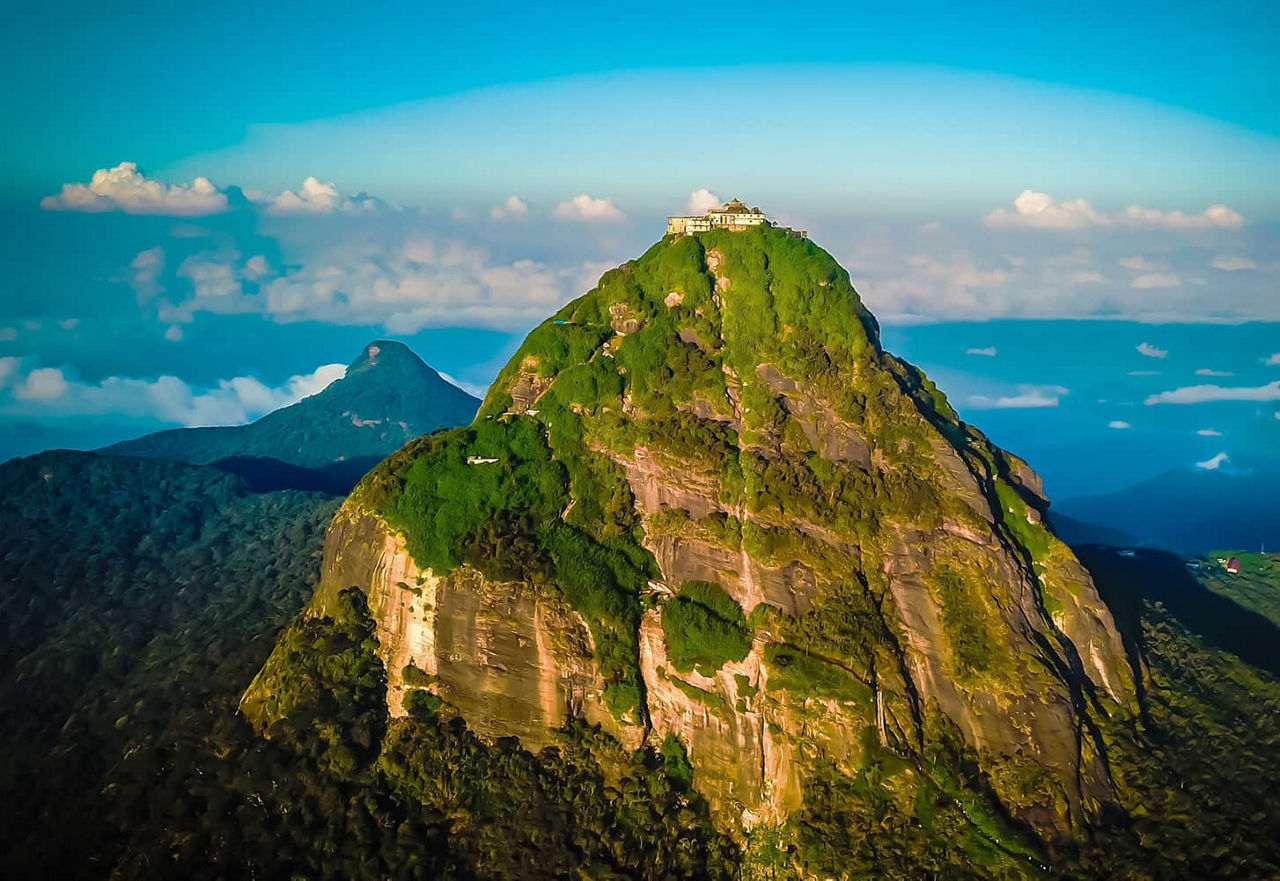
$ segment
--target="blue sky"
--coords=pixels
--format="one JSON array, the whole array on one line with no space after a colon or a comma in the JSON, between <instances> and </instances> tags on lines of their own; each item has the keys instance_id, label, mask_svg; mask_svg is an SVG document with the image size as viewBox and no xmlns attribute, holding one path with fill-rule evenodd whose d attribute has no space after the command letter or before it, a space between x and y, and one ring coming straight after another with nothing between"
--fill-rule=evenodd
<instances>
[{"instance_id":1,"label":"blue sky","mask_svg":"<svg viewBox=\"0 0 1280 881\"><path fill-rule=\"evenodd\" d=\"M52 3L17 11L0 52L0 113L13 122L0 145L0 286L0 458L57 445L89 447L166 425L242 421L314 388L373 337L396 336L462 383L482 389L533 323L661 235L663 215L705 198L739 196L810 232L849 269L894 350L923 365L971 420L1039 467L1058 494L1110 489L1170 467L1195 467L1222 452L1240 463L1268 461L1280 447L1280 297L1280 6L1262 3L1190 4L1153 11L1148 4L1086 4L1049 11L1028 4L804 5L649 4L634 9L573 6L385 4L375 14L343 3L288 7Z\"/></svg>"}]
</instances>

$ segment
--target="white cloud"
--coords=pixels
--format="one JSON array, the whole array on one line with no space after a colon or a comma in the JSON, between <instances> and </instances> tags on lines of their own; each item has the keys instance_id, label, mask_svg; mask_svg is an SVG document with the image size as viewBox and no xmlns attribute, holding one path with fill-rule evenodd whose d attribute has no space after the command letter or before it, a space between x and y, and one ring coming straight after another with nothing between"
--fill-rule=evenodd
<instances>
[{"instance_id":1,"label":"white cloud","mask_svg":"<svg viewBox=\"0 0 1280 881\"><path fill-rule=\"evenodd\" d=\"M175 285L175 290L155 300L155 315L160 321L171 324L190 323L198 312L226 315L262 312L264 299L262 288L275 274L262 255L256 255L242 262L236 251L202 251L187 257L174 273L175 277L186 282L186 286ZM150 270L141 271L134 269L135 284L141 304L151 300L148 291L166 290L152 281L154 273ZM140 275L143 281L141 285L136 281Z\"/></svg>"},{"instance_id":2,"label":"white cloud","mask_svg":"<svg viewBox=\"0 0 1280 881\"><path fill-rule=\"evenodd\" d=\"M133 162L123 162L114 167L96 170L88 184L76 183L63 184L61 193L43 198L40 204L43 209L91 212L121 211L134 214L194 216L218 213L228 210L228 196L205 177L197 177L188 185L179 184L169 185L146 177Z\"/></svg>"},{"instance_id":3,"label":"white cloud","mask_svg":"<svg viewBox=\"0 0 1280 881\"><path fill-rule=\"evenodd\" d=\"M68 318L58 322L59 327L63 330L67 331L71 331L75 329L80 325L80 318Z\"/></svg>"},{"instance_id":4,"label":"white cloud","mask_svg":"<svg viewBox=\"0 0 1280 881\"><path fill-rule=\"evenodd\" d=\"M1225 271L1231 272L1243 270L1252 270L1257 268L1256 264L1252 259L1245 257L1233 255L1221 255L1212 260L1212 267Z\"/></svg>"},{"instance_id":5,"label":"white cloud","mask_svg":"<svg viewBox=\"0 0 1280 881\"><path fill-rule=\"evenodd\" d=\"M169 326L164 333L164 340L172 342L179 342L183 340L184 334L182 326L175 324Z\"/></svg>"},{"instance_id":6,"label":"white cloud","mask_svg":"<svg viewBox=\"0 0 1280 881\"><path fill-rule=\"evenodd\" d=\"M613 221L622 219L624 215L614 204L611 198L594 198L588 194L583 193L557 205L553 213L556 218L572 220L591 221Z\"/></svg>"},{"instance_id":7,"label":"white cloud","mask_svg":"<svg viewBox=\"0 0 1280 881\"><path fill-rule=\"evenodd\" d=\"M700 215L711 209L720 207L725 202L717 195L705 187L691 192L688 202L688 213L695 215Z\"/></svg>"},{"instance_id":8,"label":"white cloud","mask_svg":"<svg viewBox=\"0 0 1280 881\"><path fill-rule=\"evenodd\" d=\"M306 177L297 192L287 190L275 195L253 194L249 197L256 202L265 203L267 213L285 215L326 214L338 212L345 213L362 213L374 211L385 206L381 201L364 193L347 196L341 194L333 182L320 182L315 176Z\"/></svg>"},{"instance_id":9,"label":"white cloud","mask_svg":"<svg viewBox=\"0 0 1280 881\"><path fill-rule=\"evenodd\" d=\"M1280 353L1274 353L1264 359L1264 364L1268 366L1280 366Z\"/></svg>"},{"instance_id":10,"label":"white cloud","mask_svg":"<svg viewBox=\"0 0 1280 881\"><path fill-rule=\"evenodd\" d=\"M1218 437L1222 436L1222 432L1215 429L1210 428L1208 429L1203 429L1197 430L1196 434L1200 436L1211 437Z\"/></svg>"},{"instance_id":11,"label":"white cloud","mask_svg":"<svg viewBox=\"0 0 1280 881\"><path fill-rule=\"evenodd\" d=\"M515 195L513 195L500 205L493 206L490 210L490 217L495 220L507 217L521 217L527 215L529 210L528 205Z\"/></svg>"},{"instance_id":12,"label":"white cloud","mask_svg":"<svg viewBox=\"0 0 1280 881\"><path fill-rule=\"evenodd\" d=\"M1096 212L1085 199L1058 201L1048 194L1026 189L1014 201L1014 209L997 208L986 216L985 221L989 226L1022 226L1045 229L1076 229L1109 222L1104 217Z\"/></svg>"},{"instance_id":13,"label":"white cloud","mask_svg":"<svg viewBox=\"0 0 1280 881\"><path fill-rule=\"evenodd\" d=\"M1153 376L1160 375L1161 371L1155 370L1131 370L1127 372L1128 376L1140 377L1147 376Z\"/></svg>"},{"instance_id":14,"label":"white cloud","mask_svg":"<svg viewBox=\"0 0 1280 881\"><path fill-rule=\"evenodd\" d=\"M55 368L38 368L29 372L24 381L15 391L16 397L25 400L45 401L60 398L67 392L68 384L61 369Z\"/></svg>"},{"instance_id":15,"label":"white cloud","mask_svg":"<svg viewBox=\"0 0 1280 881\"><path fill-rule=\"evenodd\" d=\"M23 329L29 331L38 331L42 329L43 325L41 321L29 319L23 321Z\"/></svg>"},{"instance_id":16,"label":"white cloud","mask_svg":"<svg viewBox=\"0 0 1280 881\"><path fill-rule=\"evenodd\" d=\"M1167 212L1135 205L1127 207L1123 218L1131 225L1149 227L1163 227L1175 229L1238 228L1244 225L1244 217L1222 204L1214 204L1200 214L1188 215L1176 210Z\"/></svg>"},{"instance_id":17,"label":"white cloud","mask_svg":"<svg viewBox=\"0 0 1280 881\"><path fill-rule=\"evenodd\" d=\"M1145 357L1161 359L1167 358L1169 352L1165 349L1161 349L1144 341L1135 347L1138 352Z\"/></svg>"},{"instance_id":18,"label":"white cloud","mask_svg":"<svg viewBox=\"0 0 1280 881\"><path fill-rule=\"evenodd\" d=\"M1205 470L1219 470L1223 464L1229 464L1229 456L1224 452L1220 452L1207 460L1196 462L1196 467Z\"/></svg>"},{"instance_id":19,"label":"white cloud","mask_svg":"<svg viewBox=\"0 0 1280 881\"><path fill-rule=\"evenodd\" d=\"M23 360L14 358L0 364L0 386L12 385L12 395L7 401L0 397L0 412L17 413L29 416L107 414L146 417L187 426L241 424L322 390L345 373L345 366L340 364L323 365L311 373L294 376L280 386L271 388L252 376L241 376L219 381L213 388L196 389L177 377L166 375L153 379L112 376L95 383L69 379L65 368L37 367L27 370ZM5 383L7 376L16 379L16 383Z\"/></svg>"},{"instance_id":20,"label":"white cloud","mask_svg":"<svg viewBox=\"0 0 1280 881\"><path fill-rule=\"evenodd\" d=\"M988 346L990 347L981 348L971 347L966 350L966 354L970 355L990 357L996 357L997 353L997 350L995 346Z\"/></svg>"},{"instance_id":21,"label":"white cloud","mask_svg":"<svg viewBox=\"0 0 1280 881\"><path fill-rule=\"evenodd\" d=\"M128 279L136 294L140 303L153 297L164 289L158 282L164 266L165 253L161 245L139 252L130 263Z\"/></svg>"},{"instance_id":22,"label":"white cloud","mask_svg":"<svg viewBox=\"0 0 1280 881\"><path fill-rule=\"evenodd\" d=\"M1086 199L1058 200L1049 194L1026 189L1016 198L1012 210L1004 207L995 209L985 217L985 224L996 227L1022 227L1042 229L1067 230L1114 225L1179 229L1237 228L1243 225L1244 218L1223 204L1213 205L1200 214L1187 215L1178 210L1168 212L1136 205L1130 206L1122 213L1111 215L1096 211Z\"/></svg>"},{"instance_id":23,"label":"white cloud","mask_svg":"<svg viewBox=\"0 0 1280 881\"><path fill-rule=\"evenodd\" d=\"M1114 420L1108 423L1108 428L1119 430L1126 430L1132 427L1130 423L1119 420Z\"/></svg>"},{"instance_id":24,"label":"white cloud","mask_svg":"<svg viewBox=\"0 0 1280 881\"><path fill-rule=\"evenodd\" d=\"M268 264L264 255L256 255L249 258L245 263L242 270L244 277L252 281L256 281L272 274L272 270Z\"/></svg>"},{"instance_id":25,"label":"white cloud","mask_svg":"<svg viewBox=\"0 0 1280 881\"><path fill-rule=\"evenodd\" d=\"M970 406L976 409L1006 409L1055 407L1059 405L1061 396L1069 394L1068 388L1055 385L1018 385L1018 394L993 398L979 395L971 396L967 399Z\"/></svg>"},{"instance_id":26,"label":"white cloud","mask_svg":"<svg viewBox=\"0 0 1280 881\"><path fill-rule=\"evenodd\" d=\"M353 325L379 325L390 333L414 333L425 327L460 326L519 329L531 326L592 286L612 263L585 262L559 267L533 260L495 261L486 251L457 242L414 236L396 246L351 241L249 286L233 255L201 255L200 271L190 268L193 296L160 313L161 320L187 322L197 312L258 312L278 322L315 321Z\"/></svg>"},{"instance_id":27,"label":"white cloud","mask_svg":"<svg viewBox=\"0 0 1280 881\"><path fill-rule=\"evenodd\" d=\"M1280 379L1262 386L1252 387L1226 387L1213 384L1206 384L1177 388L1148 396L1143 402L1148 405L1161 404L1192 404L1219 401L1269 401L1280 400Z\"/></svg>"},{"instance_id":28,"label":"white cloud","mask_svg":"<svg viewBox=\"0 0 1280 881\"><path fill-rule=\"evenodd\" d=\"M1130 286L1136 289L1148 289L1177 287L1181 285L1181 280L1177 273L1146 273L1138 275L1131 281Z\"/></svg>"},{"instance_id":29,"label":"white cloud","mask_svg":"<svg viewBox=\"0 0 1280 881\"><path fill-rule=\"evenodd\" d=\"M2 327L0 330L0 341L7 342L11 342L16 340L18 336L18 330L14 327Z\"/></svg>"},{"instance_id":30,"label":"white cloud","mask_svg":"<svg viewBox=\"0 0 1280 881\"><path fill-rule=\"evenodd\" d=\"M1120 258L1117 262L1121 267L1136 271L1149 271L1161 268L1141 256Z\"/></svg>"},{"instance_id":31,"label":"white cloud","mask_svg":"<svg viewBox=\"0 0 1280 881\"><path fill-rule=\"evenodd\" d=\"M1235 374L1231 371L1226 371L1207 368L1201 368L1196 370L1195 371L1195 375L1213 377L1229 377Z\"/></svg>"}]
</instances>

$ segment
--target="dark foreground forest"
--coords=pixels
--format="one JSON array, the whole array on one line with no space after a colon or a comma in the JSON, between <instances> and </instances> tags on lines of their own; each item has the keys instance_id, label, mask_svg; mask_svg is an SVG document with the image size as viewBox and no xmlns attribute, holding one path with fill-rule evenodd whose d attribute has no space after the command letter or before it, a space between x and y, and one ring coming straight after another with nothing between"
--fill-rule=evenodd
<instances>
[{"instance_id":1,"label":"dark foreground forest","mask_svg":"<svg viewBox=\"0 0 1280 881\"><path fill-rule=\"evenodd\" d=\"M1270 782L1280 741L1280 694L1271 621L1204 589L1179 561L1163 553L1124 558L1102 548L1082 551L1121 627L1133 666L1142 673L1141 722L1106 734L1121 747L1115 774L1141 799L1125 814L1112 817L1075 851L1015 860L973 849L945 792L904 819L882 795L875 765L856 781L814 782L790 843L762 837L742 847L715 832L679 741L630 754L585 724L570 724L554 746L534 757L512 740L484 743L421 692L407 719L388 719L384 698L386 673L374 650L373 623L359 591L347 591L334 617L292 622L314 587L323 532L337 502L328 496L295 492L252 493L241 479L210 468L56 452L0 467L0 750L0 864L6 877L224 878L578 878L791 877L792 870L857 877L1275 877L1280 871L1280 794ZM263 737L237 713L237 701L280 637L288 660L274 685L288 711Z\"/></svg>"}]
</instances>

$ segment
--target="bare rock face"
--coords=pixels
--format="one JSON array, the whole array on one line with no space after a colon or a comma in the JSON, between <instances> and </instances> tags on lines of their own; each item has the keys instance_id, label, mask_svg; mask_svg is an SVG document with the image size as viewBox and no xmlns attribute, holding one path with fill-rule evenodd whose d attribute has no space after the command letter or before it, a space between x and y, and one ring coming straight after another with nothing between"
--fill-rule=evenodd
<instances>
[{"instance_id":1,"label":"bare rock face","mask_svg":"<svg viewBox=\"0 0 1280 881\"><path fill-rule=\"evenodd\" d=\"M341 590L356 585L366 593L388 679L387 702L393 716L405 714L405 697L416 688L430 688L476 731L487 737L516 736L533 751L548 743L548 734L574 715L598 723L625 742L638 746L639 731L618 725L600 701L603 684L593 663L589 633L579 616L553 597L537 597L521 582L492 582L471 567L461 567L442 577L419 569L405 549L403 537L391 530L382 518L349 501L335 516L326 538L322 579L307 614L324 615Z\"/></svg>"},{"instance_id":2,"label":"bare rock face","mask_svg":"<svg viewBox=\"0 0 1280 881\"><path fill-rule=\"evenodd\" d=\"M732 831L784 824L805 804L806 788L816 775L847 775L887 761L902 799L924 783L950 793L956 777L939 762L975 762L1001 808L1050 839L1072 838L1115 796L1098 721L1134 712L1134 687L1118 632L1085 569L1043 523L1046 501L1036 473L962 422L924 374L880 349L877 329L838 264L810 242L762 228L665 239L534 331L497 380L471 429L413 443L379 467L337 515L326 545L323 581L309 614L321 614L338 591L354 584L369 595L396 714L413 688L429 688L483 736L515 736L535 750L570 716L586 717L629 747L679 738L718 820ZM678 663L663 617L696 584L714 584L743 613L681 634L679 652L706 650L699 664ZM721 647L725 632L738 634L746 654Z\"/></svg>"}]
</instances>

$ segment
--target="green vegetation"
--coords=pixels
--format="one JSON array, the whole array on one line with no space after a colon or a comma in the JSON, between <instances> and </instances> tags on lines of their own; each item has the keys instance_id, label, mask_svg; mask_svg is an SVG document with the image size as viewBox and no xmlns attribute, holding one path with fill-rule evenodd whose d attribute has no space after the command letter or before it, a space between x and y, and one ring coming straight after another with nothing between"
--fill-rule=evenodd
<instances>
[{"instance_id":1,"label":"green vegetation","mask_svg":"<svg viewBox=\"0 0 1280 881\"><path fill-rule=\"evenodd\" d=\"M804 785L804 806L794 822L797 830L796 860L808 874L823 877L860 878L882 877L901 878L1017 879L1036 876L1034 864L1007 852L978 828L962 806L928 778L892 761L867 763L854 777L842 773L828 761L819 764Z\"/></svg>"},{"instance_id":2,"label":"green vegetation","mask_svg":"<svg viewBox=\"0 0 1280 881\"><path fill-rule=\"evenodd\" d=\"M8 758L0 767L0 869L6 877L159 878L543 878L730 877L736 851L710 825L705 803L689 789L689 765L674 748L627 753L597 730L575 723L561 733L559 745L534 756L508 741L486 744L447 714L438 697L419 688L406 701L412 717L390 722L385 711L385 672L374 650L374 624L359 590L343 591L327 617L301 617L284 630L258 693L268 695L266 741L237 712L237 703L282 627L305 601L318 571L321 536L336 503L299 493L249 494L239 481L213 469L58 452L0 466L0 506L7 528L0 537L4 637L0 687L0 741ZM415 682L429 687L432 678L413 667Z\"/></svg>"},{"instance_id":3,"label":"green vegetation","mask_svg":"<svg viewBox=\"0 0 1280 881\"><path fill-rule=\"evenodd\" d=\"M687 673L696 668L703 676L713 676L725 663L742 661L750 651L751 635L742 608L717 585L709 582L691 581L684 583L676 596L663 605L662 624L669 659L676 670Z\"/></svg>"},{"instance_id":4,"label":"green vegetation","mask_svg":"<svg viewBox=\"0 0 1280 881\"><path fill-rule=\"evenodd\" d=\"M334 503L298 493L251 495L240 481L212 470L57 453L0 467L0 624L1 868L11 877L504 878L1275 877L1280 874L1280 797L1269 783L1280 746L1280 684L1280 653L1240 648L1238 618L1211 632L1183 605L1123 601L1132 570L1096 571L1145 687L1137 720L1085 687L1075 694L1083 756L1102 747L1117 787L1076 840L1039 841L1009 815L1066 817L1068 785L1031 754L979 754L912 678L895 563L916 563L941 614L947 669L963 690L991 693L996 713L1010 689L1081 681L1049 632L1023 645L1049 672L1045 678L998 680L1013 662L1001 610L1008 597L981 555L1007 551L937 535L990 528L953 487L958 476L1000 505L1005 548L1047 576L1065 547L1030 521L1017 463L959 420L943 395L916 369L880 351L875 324L835 261L811 243L766 230L665 239L531 333L470 426L414 440L361 482L355 499L403 532L416 561L440 574L465 565L581 614L589 629L607 706L617 719L646 722L638 633L645 582L661 575L643 540L692 539L732 552L713 565L731 568L745 551L777 604L745 611L715 583L687 581L661 611L672 674L659 677L743 734L725 693L699 688L675 673L713 674L748 654L754 632L764 641L765 693L736 674L737 709L789 747L801 802L785 822L753 828L740 850L717 831L697 787L723 772L672 735L630 752L599 728L574 718L535 756L513 739L481 740L434 691L437 678L405 666L407 717L388 719L383 668L364 594L349 588L285 627L314 585L321 533ZM698 517L668 506L641 520L624 468L648 468L666 500L686 490L721 511ZM1263 581L1210 586L1265 614ZM1277 644L1267 619L1250 614L1249 634ZM261 675L242 711L236 705L256 670ZM931 545L910 561L915 541Z\"/></svg>"},{"instance_id":5,"label":"green vegetation","mask_svg":"<svg viewBox=\"0 0 1280 881\"><path fill-rule=\"evenodd\" d=\"M966 583L958 571L944 566L936 571L933 578L944 629L947 636L958 677L967 679L990 671L1003 653L1003 647L999 645L993 631L990 615L980 595L975 595L975 587Z\"/></svg>"},{"instance_id":6,"label":"green vegetation","mask_svg":"<svg viewBox=\"0 0 1280 881\"><path fill-rule=\"evenodd\" d=\"M673 783L686 791L693 785L693 769L689 761L687 752L679 739L675 735L668 733L663 739L660 749L666 773Z\"/></svg>"},{"instance_id":7,"label":"green vegetation","mask_svg":"<svg viewBox=\"0 0 1280 881\"><path fill-rule=\"evenodd\" d=\"M6 757L0 765L0 872L10 877L104 877L132 849L140 858L160 853L158 840L146 837L172 818L220 808L186 782L222 772L223 735L242 726L234 716L241 693L269 654L276 635L306 601L317 579L322 535L337 503L323 496L291 492L250 494L240 480L214 469L57 451L0 465L0 585L0 749Z\"/></svg>"},{"instance_id":8,"label":"green vegetation","mask_svg":"<svg viewBox=\"0 0 1280 881\"><path fill-rule=\"evenodd\" d=\"M422 438L402 450L362 484L358 491L381 503L390 522L406 535L410 552L419 564L441 575L466 562L495 580L521 579L538 588L557 591L587 620L595 646L595 656L606 679L606 702L618 718L642 719L643 703L638 668L639 595L652 566L627 533L594 537L560 517L573 501L566 466L552 456L542 426L530 417L478 421L474 426Z\"/></svg>"},{"instance_id":9,"label":"green vegetation","mask_svg":"<svg viewBox=\"0 0 1280 881\"><path fill-rule=\"evenodd\" d=\"M1032 523L1027 518L1027 505L1018 492L1002 480L996 480L995 487L1004 522L1019 542L1030 554L1033 560L1042 561L1050 554L1051 536L1042 525Z\"/></svg>"},{"instance_id":10,"label":"green vegetation","mask_svg":"<svg viewBox=\"0 0 1280 881\"><path fill-rule=\"evenodd\" d=\"M713 713L726 721L732 714L729 705L720 694L706 690L675 676L668 676L667 680L687 697L703 705Z\"/></svg>"},{"instance_id":11,"label":"green vegetation","mask_svg":"<svg viewBox=\"0 0 1280 881\"><path fill-rule=\"evenodd\" d=\"M866 706L873 700L873 693L870 687L846 670L827 661L817 659L792 646L772 644L765 648L765 660L769 670L768 687L769 691L788 691L800 696L810 696L851 702Z\"/></svg>"},{"instance_id":12,"label":"green vegetation","mask_svg":"<svg viewBox=\"0 0 1280 881\"><path fill-rule=\"evenodd\" d=\"M1197 561L1199 565L1198 576L1209 589L1265 617L1280 628L1280 555L1232 551L1214 551ZM1239 570L1235 575L1228 573L1219 559L1229 560L1233 558L1239 562Z\"/></svg>"}]
</instances>

